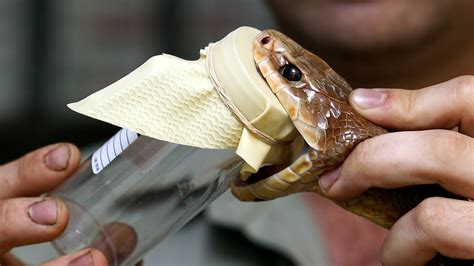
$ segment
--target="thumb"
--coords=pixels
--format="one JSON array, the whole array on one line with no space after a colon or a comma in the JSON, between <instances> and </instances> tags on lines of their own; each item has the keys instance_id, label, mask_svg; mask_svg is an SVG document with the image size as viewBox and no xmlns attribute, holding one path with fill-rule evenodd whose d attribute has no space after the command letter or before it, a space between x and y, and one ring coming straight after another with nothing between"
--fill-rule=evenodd
<instances>
[{"instance_id":1,"label":"thumb","mask_svg":"<svg viewBox=\"0 0 474 266\"><path fill-rule=\"evenodd\" d=\"M449 129L459 126L460 132L472 136L474 135L474 103L474 77L470 76L459 77L439 84L416 90L392 89L357 89L352 92L350 96L349 101L356 111L375 124L391 129L402 130Z\"/></svg>"}]
</instances>

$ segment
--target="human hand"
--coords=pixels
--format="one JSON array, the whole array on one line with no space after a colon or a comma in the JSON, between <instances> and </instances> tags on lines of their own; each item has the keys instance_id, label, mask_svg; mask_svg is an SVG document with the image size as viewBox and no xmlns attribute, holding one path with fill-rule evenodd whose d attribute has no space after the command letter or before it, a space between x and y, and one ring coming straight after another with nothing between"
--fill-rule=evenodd
<instances>
[{"instance_id":1,"label":"human hand","mask_svg":"<svg viewBox=\"0 0 474 266\"><path fill-rule=\"evenodd\" d=\"M340 167L323 175L319 182L328 197L341 200L354 197L371 187L392 188L423 184L438 184L450 192L474 200L474 76L464 76L436 85L418 90L387 89L355 90L351 95L350 102L358 112L374 123L387 128L398 130L411 130L385 134L362 142L352 152ZM428 198L397 221L386 238L382 249L381 260L384 265L424 265L439 253L449 257L461 259L474 259L474 202L442 198ZM457 132L450 130L458 126Z\"/></svg>"},{"instance_id":2,"label":"human hand","mask_svg":"<svg viewBox=\"0 0 474 266\"><path fill-rule=\"evenodd\" d=\"M64 203L58 199L36 197L49 191L58 185L71 175L78 167L80 159L80 152L74 145L64 143L47 146L32 152L17 160L4 165L0 166L0 220L0 265L22 265L21 260L8 253L13 247L49 241L54 239L60 235L66 227L68 220L68 212ZM107 265L107 261L102 253L94 249L87 249L46 262L44 265Z\"/></svg>"}]
</instances>

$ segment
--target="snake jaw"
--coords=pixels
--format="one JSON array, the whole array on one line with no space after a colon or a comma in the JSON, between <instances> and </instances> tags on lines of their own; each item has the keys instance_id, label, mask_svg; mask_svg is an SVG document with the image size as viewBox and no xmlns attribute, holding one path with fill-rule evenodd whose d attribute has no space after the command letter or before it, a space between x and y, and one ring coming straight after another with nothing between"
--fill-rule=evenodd
<instances>
[{"instance_id":1,"label":"snake jaw","mask_svg":"<svg viewBox=\"0 0 474 266\"><path fill-rule=\"evenodd\" d=\"M314 187L313 183L317 182L317 176L300 175L312 167L310 152L311 148L306 144L302 146L298 157L303 158L298 160L298 165L289 170L290 160L288 164L274 165L268 165L260 168L258 172L251 175L246 178L243 177L234 179L231 185L231 191L235 197L242 201L266 201L286 196L293 193L309 191Z\"/></svg>"}]
</instances>

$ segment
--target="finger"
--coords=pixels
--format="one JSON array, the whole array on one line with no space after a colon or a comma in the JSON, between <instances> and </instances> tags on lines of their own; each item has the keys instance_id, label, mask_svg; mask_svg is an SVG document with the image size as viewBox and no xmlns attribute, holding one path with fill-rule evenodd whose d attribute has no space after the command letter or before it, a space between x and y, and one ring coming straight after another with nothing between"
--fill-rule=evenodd
<instances>
[{"instance_id":1,"label":"finger","mask_svg":"<svg viewBox=\"0 0 474 266\"><path fill-rule=\"evenodd\" d=\"M2 256L0 256L0 265L17 266L21 266L25 265L24 263L12 254L11 253L7 253Z\"/></svg>"},{"instance_id":2,"label":"finger","mask_svg":"<svg viewBox=\"0 0 474 266\"><path fill-rule=\"evenodd\" d=\"M49 191L62 182L76 170L80 161L80 151L72 144L61 143L47 146L32 152L15 161L9 163L0 167L0 199L4 199L14 197L35 196Z\"/></svg>"},{"instance_id":3,"label":"finger","mask_svg":"<svg viewBox=\"0 0 474 266\"><path fill-rule=\"evenodd\" d=\"M464 259L474 259L474 204L471 202L440 198L430 198L425 200L419 205L400 219L393 227L389 233L384 243L382 251L382 265L424 265L428 262L438 253L451 258Z\"/></svg>"},{"instance_id":4,"label":"finger","mask_svg":"<svg viewBox=\"0 0 474 266\"><path fill-rule=\"evenodd\" d=\"M474 76L464 76L452 80L419 90L385 89L360 89L356 90L351 94L350 101L357 111L376 124L389 128L401 130L416 130L432 128L436 128L451 129L459 125L460 132L464 133L470 136L474 136Z\"/></svg>"},{"instance_id":5,"label":"finger","mask_svg":"<svg viewBox=\"0 0 474 266\"><path fill-rule=\"evenodd\" d=\"M382 135L362 142L356 147L338 169L323 174L318 182L328 197L335 199L347 199L356 196L371 187L388 188L395 188L405 186L423 184L439 184L447 190L455 194L469 198L474 198L474 139L450 130L431 130L429 131L407 132L399 132Z\"/></svg>"},{"instance_id":6,"label":"finger","mask_svg":"<svg viewBox=\"0 0 474 266\"><path fill-rule=\"evenodd\" d=\"M67 225L68 219L68 215L67 210L63 202L59 200L50 198L17 198L0 201L0 254L4 254L14 247L24 245L38 243L52 240L61 234Z\"/></svg>"},{"instance_id":7,"label":"finger","mask_svg":"<svg viewBox=\"0 0 474 266\"><path fill-rule=\"evenodd\" d=\"M104 266L108 265L107 259L104 256L100 251L93 249L86 249L69 255L63 256L45 263L40 265L45 266L62 266L66 265L73 266Z\"/></svg>"},{"instance_id":8,"label":"finger","mask_svg":"<svg viewBox=\"0 0 474 266\"><path fill-rule=\"evenodd\" d=\"M115 260L117 264L121 264L128 259L135 249L138 243L138 235L133 227L125 223L115 222L107 224L104 227L103 233L98 236L89 246L101 251L104 255L110 261Z\"/></svg>"}]
</instances>

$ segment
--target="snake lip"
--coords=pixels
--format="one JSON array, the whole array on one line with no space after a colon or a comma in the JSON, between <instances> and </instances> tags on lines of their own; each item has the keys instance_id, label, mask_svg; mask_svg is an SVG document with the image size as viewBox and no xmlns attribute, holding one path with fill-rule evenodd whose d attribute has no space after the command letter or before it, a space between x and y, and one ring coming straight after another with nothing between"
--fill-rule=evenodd
<instances>
[{"instance_id":1,"label":"snake lip","mask_svg":"<svg viewBox=\"0 0 474 266\"><path fill-rule=\"evenodd\" d=\"M267 165L263 166L255 173L244 179L242 178L236 178L233 182L233 186L239 187L243 187L251 185L270 177L273 175L278 173L290 165L292 160L291 159L286 163L271 165ZM300 156L305 153L307 153L310 148L310 146L305 143L300 148L296 158Z\"/></svg>"},{"instance_id":2,"label":"snake lip","mask_svg":"<svg viewBox=\"0 0 474 266\"><path fill-rule=\"evenodd\" d=\"M264 166L258 170L259 171L249 176L246 180L242 180L241 178L237 178L234 182L234 186L241 187L242 187L254 184L258 182L266 179L274 174L279 172L287 166L284 165L267 165L269 166Z\"/></svg>"}]
</instances>

